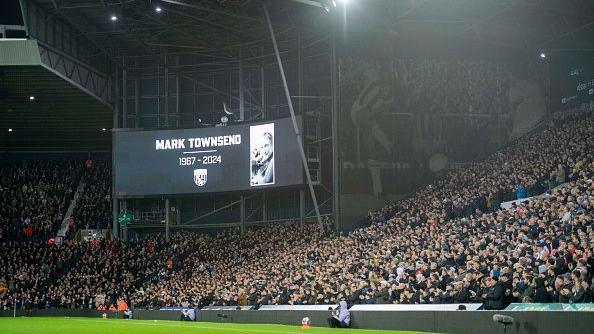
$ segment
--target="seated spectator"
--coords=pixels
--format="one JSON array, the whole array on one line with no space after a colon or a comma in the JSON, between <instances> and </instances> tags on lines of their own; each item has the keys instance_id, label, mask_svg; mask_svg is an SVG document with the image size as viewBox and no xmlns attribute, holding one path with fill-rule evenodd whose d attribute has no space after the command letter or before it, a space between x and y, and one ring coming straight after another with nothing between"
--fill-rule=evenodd
<instances>
[{"instance_id":1,"label":"seated spectator","mask_svg":"<svg viewBox=\"0 0 594 334\"><path fill-rule=\"evenodd\" d=\"M187 309L182 309L181 312L182 314L180 320L183 321L195 321L195 309L189 308Z\"/></svg>"},{"instance_id":2,"label":"seated spectator","mask_svg":"<svg viewBox=\"0 0 594 334\"><path fill-rule=\"evenodd\" d=\"M350 327L350 312L348 311L347 302L343 300L339 302L339 307L338 314L334 315L328 319L329 326L332 328L346 328Z\"/></svg>"}]
</instances>

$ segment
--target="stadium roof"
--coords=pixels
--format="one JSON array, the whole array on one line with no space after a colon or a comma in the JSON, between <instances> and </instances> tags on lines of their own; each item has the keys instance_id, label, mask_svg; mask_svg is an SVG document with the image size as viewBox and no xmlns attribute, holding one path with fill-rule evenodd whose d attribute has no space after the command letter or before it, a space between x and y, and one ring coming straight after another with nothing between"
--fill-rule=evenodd
<instances>
[{"instance_id":1,"label":"stadium roof","mask_svg":"<svg viewBox=\"0 0 594 334\"><path fill-rule=\"evenodd\" d=\"M7 148L16 148L29 150L42 149L77 149L90 150L107 148L111 142L107 129L111 128L112 116L110 110L106 106L66 81L40 66L14 66L12 67L0 67L0 105L2 109L0 113L0 149Z\"/></svg>"},{"instance_id":2,"label":"stadium roof","mask_svg":"<svg viewBox=\"0 0 594 334\"><path fill-rule=\"evenodd\" d=\"M431 36L438 39L480 43L496 47L533 52L535 57L543 50L553 51L557 50L594 49L594 2L587 0L558 1L549 0L349 0L344 15L341 5L333 9L331 0L263 0L269 9L281 47L294 38L298 31L321 38L329 36L336 21L340 29L351 31L381 32L390 34L396 38L414 38L418 36ZM241 48L259 47L270 48L270 40L259 0L30 0L50 14L69 23L80 32L77 37L86 37L113 64L121 64L121 56L148 56L185 53L219 59L237 59ZM14 129L9 135L4 127L0 132L0 148L58 147L61 139L67 148L76 143L82 148L109 147L109 140L100 129L111 127L111 115L107 107L64 80L54 76L44 68L19 68L3 67L0 72L0 95L6 95L0 115L0 122ZM47 102L40 98L33 103L23 98L32 94L48 97ZM102 68L103 73L113 75L113 70ZM73 142L71 137L76 137L87 142ZM162 12L155 12L158 5Z\"/></svg>"},{"instance_id":3,"label":"stadium roof","mask_svg":"<svg viewBox=\"0 0 594 334\"><path fill-rule=\"evenodd\" d=\"M227 58L237 56L239 46L266 41L269 37L259 0L203 0L199 1L175 0L36 0L80 29L88 37L102 46L114 56L158 54L164 52L189 52L200 53ZM312 25L316 17L323 17L326 13L319 7L305 5L292 0L266 1L271 9L275 26L285 29L293 29L314 30L319 28ZM161 7L161 11L157 14L156 7ZM118 20L112 21L111 16L115 16Z\"/></svg>"},{"instance_id":4,"label":"stadium roof","mask_svg":"<svg viewBox=\"0 0 594 334\"><path fill-rule=\"evenodd\" d=\"M226 57L235 55L239 46L269 40L259 0L101 0L35 0L78 27L84 34L114 54L142 55L174 50L200 52ZM553 0L450 0L437 1L417 0L349 0L347 6L349 29L355 30L363 27L391 31L401 35L424 33L436 34L450 38L461 38L512 47L533 49L546 48L576 48L591 47L594 28L594 2L586 0L557 1ZM339 12L340 8L332 9L330 0L265 0L266 5L270 6L274 25L281 31L300 30L328 32L331 28L329 16L321 7L326 6L331 10ZM154 11L157 5L163 9L159 14ZM111 15L117 16L117 21L111 21Z\"/></svg>"}]
</instances>

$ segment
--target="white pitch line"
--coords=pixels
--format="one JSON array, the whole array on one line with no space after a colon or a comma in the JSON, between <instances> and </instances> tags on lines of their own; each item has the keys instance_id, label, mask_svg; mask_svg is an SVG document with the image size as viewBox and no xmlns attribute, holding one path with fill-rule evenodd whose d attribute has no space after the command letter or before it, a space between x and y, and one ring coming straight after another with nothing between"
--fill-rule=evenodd
<instances>
[{"instance_id":1,"label":"white pitch line","mask_svg":"<svg viewBox=\"0 0 594 334\"><path fill-rule=\"evenodd\" d=\"M207 329L212 330L227 331L250 332L266 333L287 334L294 334L300 332L294 331L295 332L282 331L258 330L254 329L232 328L224 328L208 326L191 326L179 325L163 323L156 323L140 322L141 320L136 320L127 321L123 320L118 322L119 324L134 325L162 326L168 327L183 328ZM76 318L69 318L69 320L81 321L86 322L91 322L102 323L106 324L107 322L100 320L91 320ZM118 319L112 319L115 320L120 320Z\"/></svg>"}]
</instances>

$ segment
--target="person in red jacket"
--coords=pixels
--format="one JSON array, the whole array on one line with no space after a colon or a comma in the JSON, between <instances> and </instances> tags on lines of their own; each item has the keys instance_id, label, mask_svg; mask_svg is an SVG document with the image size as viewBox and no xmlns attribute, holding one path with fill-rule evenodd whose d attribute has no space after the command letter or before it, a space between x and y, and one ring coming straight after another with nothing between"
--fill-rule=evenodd
<instances>
[{"instance_id":1,"label":"person in red jacket","mask_svg":"<svg viewBox=\"0 0 594 334\"><path fill-rule=\"evenodd\" d=\"M33 233L33 228L29 225L24 228L24 232L27 237L30 238L32 237Z\"/></svg>"}]
</instances>

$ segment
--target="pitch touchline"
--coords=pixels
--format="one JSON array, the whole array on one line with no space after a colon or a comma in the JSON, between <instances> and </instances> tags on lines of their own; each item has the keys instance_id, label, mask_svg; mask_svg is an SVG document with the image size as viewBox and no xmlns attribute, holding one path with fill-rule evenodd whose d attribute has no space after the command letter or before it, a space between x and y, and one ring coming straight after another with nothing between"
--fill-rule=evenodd
<instances>
[{"instance_id":1,"label":"pitch touchline","mask_svg":"<svg viewBox=\"0 0 594 334\"><path fill-rule=\"evenodd\" d=\"M205 150L203 151L191 151L181 152L184 154L188 154L205 153L210 153L217 152L217 150Z\"/></svg>"},{"instance_id":2,"label":"pitch touchline","mask_svg":"<svg viewBox=\"0 0 594 334\"><path fill-rule=\"evenodd\" d=\"M188 326L171 324L161 323L151 323L141 322L137 320L135 321L134 320L127 322L122 322L119 324L136 325L160 326L183 328L210 329L211 330L228 331L251 332L267 333L288 334L294 334L298 332L281 331L259 330L254 329L232 328L226 328L207 326ZM88 322L106 323L105 321L99 320L75 319L71 318L68 320L72 320ZM120 320L118 319L112 319L115 320Z\"/></svg>"}]
</instances>

